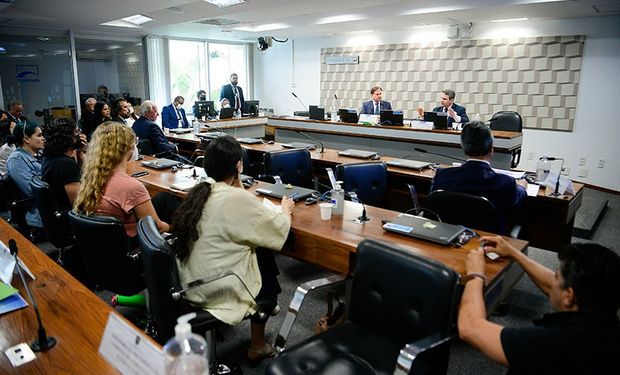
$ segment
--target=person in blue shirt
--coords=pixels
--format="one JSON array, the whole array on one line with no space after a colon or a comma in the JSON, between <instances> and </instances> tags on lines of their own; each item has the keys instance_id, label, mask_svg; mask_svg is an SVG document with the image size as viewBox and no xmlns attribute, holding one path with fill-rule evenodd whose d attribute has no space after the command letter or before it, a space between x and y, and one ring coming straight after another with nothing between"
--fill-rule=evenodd
<instances>
[{"instance_id":1,"label":"person in blue shirt","mask_svg":"<svg viewBox=\"0 0 620 375\"><path fill-rule=\"evenodd\" d=\"M186 117L186 113L183 107L184 101L184 97L178 95L170 105L166 106L162 109L162 123L163 127L172 129L177 128L188 128L190 125Z\"/></svg>"},{"instance_id":2,"label":"person in blue shirt","mask_svg":"<svg viewBox=\"0 0 620 375\"><path fill-rule=\"evenodd\" d=\"M31 121L18 123L13 130L13 142L18 148L10 154L7 160L7 174L15 184L25 198L32 198L32 191L30 185L35 176L40 175L41 167L38 157L39 152L44 148L45 142L41 128L35 123ZM29 203L26 215L26 221L29 226L40 228L44 227L38 211L34 204Z\"/></svg>"}]
</instances>

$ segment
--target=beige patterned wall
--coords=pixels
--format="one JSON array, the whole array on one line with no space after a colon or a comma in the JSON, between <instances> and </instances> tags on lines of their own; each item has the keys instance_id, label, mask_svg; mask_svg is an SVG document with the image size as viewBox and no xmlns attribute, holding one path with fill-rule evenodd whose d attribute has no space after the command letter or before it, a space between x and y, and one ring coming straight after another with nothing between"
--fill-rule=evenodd
<instances>
[{"instance_id":1,"label":"beige patterned wall","mask_svg":"<svg viewBox=\"0 0 620 375\"><path fill-rule=\"evenodd\" d=\"M383 45L360 47L322 48L321 53L321 103L330 110L336 104L334 94L338 95L340 107L361 108L361 103L370 99L369 89L376 84L384 89L384 100L391 101L393 108L404 110L406 119L417 116L415 110L419 105L430 111L436 105L440 91L449 87L456 91L456 102L466 106L468 114L479 113L481 120L487 120L496 112L503 110L518 111L523 118L524 127L531 128L571 131L573 127L584 40L584 36L565 36L487 40L464 40L441 42ZM325 56L359 56L359 65L326 65Z\"/></svg>"}]
</instances>

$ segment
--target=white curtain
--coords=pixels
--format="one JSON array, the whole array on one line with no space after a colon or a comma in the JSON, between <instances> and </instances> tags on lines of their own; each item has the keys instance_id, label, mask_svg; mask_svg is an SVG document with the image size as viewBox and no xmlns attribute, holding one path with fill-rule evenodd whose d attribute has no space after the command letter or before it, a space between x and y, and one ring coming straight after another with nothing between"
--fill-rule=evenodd
<instances>
[{"instance_id":1,"label":"white curtain","mask_svg":"<svg viewBox=\"0 0 620 375\"><path fill-rule=\"evenodd\" d=\"M149 99L157 104L160 111L163 106L169 102L168 84L167 83L168 79L166 49L166 39L158 36L147 36L145 39L146 43L147 65L149 89ZM157 124L161 123L161 118L158 116Z\"/></svg>"}]
</instances>

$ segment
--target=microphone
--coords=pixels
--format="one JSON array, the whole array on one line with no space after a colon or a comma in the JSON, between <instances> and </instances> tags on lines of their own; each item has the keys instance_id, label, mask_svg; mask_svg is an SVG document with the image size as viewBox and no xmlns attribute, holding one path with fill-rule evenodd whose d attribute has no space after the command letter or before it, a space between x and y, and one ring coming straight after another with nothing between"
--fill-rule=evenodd
<instances>
[{"instance_id":1,"label":"microphone","mask_svg":"<svg viewBox=\"0 0 620 375\"><path fill-rule=\"evenodd\" d=\"M48 337L42 323L40 313L35 299L25 279L18 260L18 248L14 239L9 239L9 245L10 253L14 256L16 263L16 267L26 291L35 311L38 323L38 338L30 344L30 346L34 352L43 352L54 347L56 343L56 339L52 337Z\"/></svg>"},{"instance_id":2,"label":"microphone","mask_svg":"<svg viewBox=\"0 0 620 375\"><path fill-rule=\"evenodd\" d=\"M368 221L370 221L370 219L367 215L365 204L359 198L355 192L350 193L345 191L344 192L345 196L348 196L352 201L356 201L361 204L363 208L361 216L357 218L360 222L364 223ZM332 187L327 185L320 182L316 179L308 176L302 175L310 180L317 185L322 187L328 190L329 191L333 191Z\"/></svg>"},{"instance_id":3,"label":"microphone","mask_svg":"<svg viewBox=\"0 0 620 375\"><path fill-rule=\"evenodd\" d=\"M307 111L309 111L307 107L301 100L293 91L292 94L302 105L306 110Z\"/></svg>"},{"instance_id":4,"label":"microphone","mask_svg":"<svg viewBox=\"0 0 620 375\"><path fill-rule=\"evenodd\" d=\"M563 166L564 162L564 158L554 157L547 157L546 159L550 161L552 161L561 160L562 162L561 167L558 173L558 176L556 182L555 191L550 195L556 197L561 195L559 192L559 186L561 174L564 169Z\"/></svg>"},{"instance_id":5,"label":"microphone","mask_svg":"<svg viewBox=\"0 0 620 375\"><path fill-rule=\"evenodd\" d=\"M427 151L427 150L415 147L414 146L414 150L423 153L427 153L433 155L440 156L456 160L463 162L466 162L466 160L461 158L456 157L445 154Z\"/></svg>"},{"instance_id":6,"label":"microphone","mask_svg":"<svg viewBox=\"0 0 620 375\"><path fill-rule=\"evenodd\" d=\"M295 132L301 135L317 142L321 145L321 148L320 153L324 153L324 146L322 142L318 139L303 132L298 130L295 130Z\"/></svg>"},{"instance_id":7,"label":"microphone","mask_svg":"<svg viewBox=\"0 0 620 375\"><path fill-rule=\"evenodd\" d=\"M336 108L339 109L339 100L336 94L334 94L334 97L336 101Z\"/></svg>"}]
</instances>

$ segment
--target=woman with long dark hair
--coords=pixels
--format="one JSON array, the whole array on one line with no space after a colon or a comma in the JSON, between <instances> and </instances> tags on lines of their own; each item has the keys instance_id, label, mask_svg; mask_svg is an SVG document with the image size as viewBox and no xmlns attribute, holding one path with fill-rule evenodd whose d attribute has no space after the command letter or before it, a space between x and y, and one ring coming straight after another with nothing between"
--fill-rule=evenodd
<instances>
[{"instance_id":1,"label":"woman with long dark hair","mask_svg":"<svg viewBox=\"0 0 620 375\"><path fill-rule=\"evenodd\" d=\"M107 121L111 121L112 119L110 116L111 113L109 104L104 101L99 101L95 104L94 113L92 117L87 123L83 124L82 132L86 135L89 141L92 135L98 126Z\"/></svg>"},{"instance_id":2,"label":"woman with long dark hair","mask_svg":"<svg viewBox=\"0 0 620 375\"><path fill-rule=\"evenodd\" d=\"M228 271L234 272L247 286L251 295L235 277L229 277L187 292L187 299L201 306L218 319L229 324L237 324L247 315L251 315L251 341L247 358L252 362L257 362L264 358L275 354L272 347L265 342L264 334L266 318L260 318L255 300L261 302L260 309L269 315L277 305L277 295L281 290L276 278L278 273L271 250L280 250L285 243L291 224L291 217L294 201L286 197L282 198L282 213L277 213L267 208L252 194L244 190L240 180L243 164L240 144L230 135L212 140L205 150L204 168L209 176L209 180L193 188L179 208L183 214L175 217L173 224L177 237L175 249L178 260L180 278L183 283Z\"/></svg>"}]
</instances>

